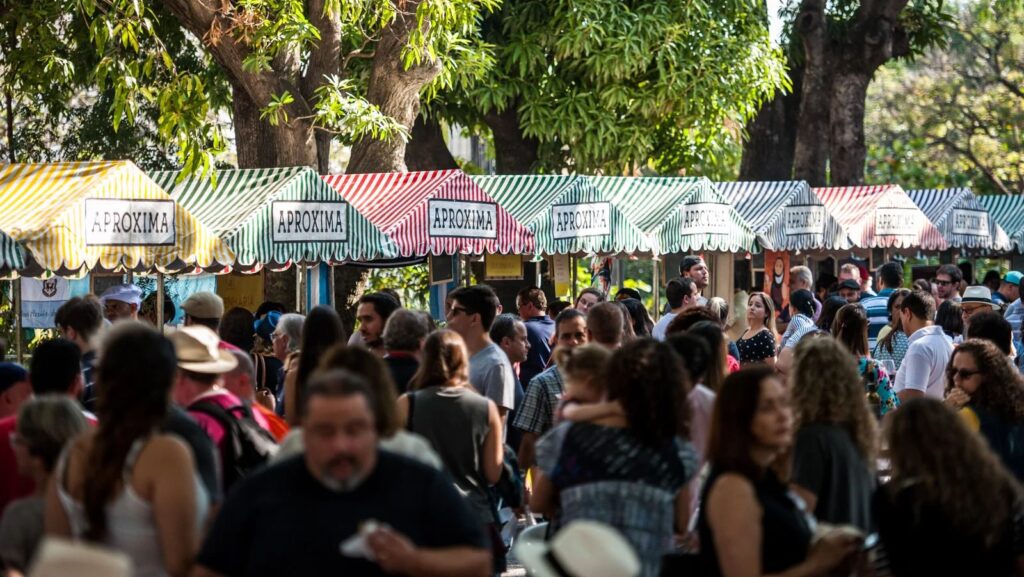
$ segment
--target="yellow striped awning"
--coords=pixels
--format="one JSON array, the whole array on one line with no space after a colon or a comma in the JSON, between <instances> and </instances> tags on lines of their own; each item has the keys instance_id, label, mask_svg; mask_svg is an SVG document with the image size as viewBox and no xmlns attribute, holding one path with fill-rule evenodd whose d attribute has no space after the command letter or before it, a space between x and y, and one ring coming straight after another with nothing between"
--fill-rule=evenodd
<instances>
[{"instance_id":1,"label":"yellow striped awning","mask_svg":"<svg viewBox=\"0 0 1024 577\"><path fill-rule=\"evenodd\" d=\"M198 268L218 268L234 263L234 254L222 240L201 224L131 161L104 161L99 162L62 162L46 164L0 164L0 228L24 246L33 260L43 269L65 274L81 269L130 270L140 271L155 268L163 273Z\"/></svg>"}]
</instances>

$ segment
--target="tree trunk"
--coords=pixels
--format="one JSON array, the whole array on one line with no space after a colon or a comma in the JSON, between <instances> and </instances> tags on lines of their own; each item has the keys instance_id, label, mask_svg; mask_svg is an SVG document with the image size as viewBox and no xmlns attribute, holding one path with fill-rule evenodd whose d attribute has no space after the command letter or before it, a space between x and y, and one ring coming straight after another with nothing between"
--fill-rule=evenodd
<instances>
[{"instance_id":1,"label":"tree trunk","mask_svg":"<svg viewBox=\"0 0 1024 577\"><path fill-rule=\"evenodd\" d=\"M536 139L525 137L519 124L517 108L518 102L508 104L504 111L487 113L484 117L485 123L491 128L494 142L496 159L496 170L498 174L527 174L537 169L539 155L538 150L539 144Z\"/></svg>"},{"instance_id":2,"label":"tree trunk","mask_svg":"<svg viewBox=\"0 0 1024 577\"><path fill-rule=\"evenodd\" d=\"M405 162L408 170L413 171L452 169L459 167L447 146L439 123L436 118L426 119L423 115L419 115L416 120L411 133L411 138L405 149Z\"/></svg>"},{"instance_id":3,"label":"tree trunk","mask_svg":"<svg viewBox=\"0 0 1024 577\"><path fill-rule=\"evenodd\" d=\"M870 75L856 72L841 72L836 74L833 83L831 97L830 165L831 171L831 182L833 186L849 186L863 184L866 155L866 146L864 130L865 102Z\"/></svg>"},{"instance_id":4,"label":"tree trunk","mask_svg":"<svg viewBox=\"0 0 1024 577\"><path fill-rule=\"evenodd\" d=\"M772 101L766 102L757 115L747 126L748 137L744 145L739 177L741 181L776 181L792 179L802 84L803 68L791 68L790 75L793 85L792 92L784 94L778 92Z\"/></svg>"},{"instance_id":5,"label":"tree trunk","mask_svg":"<svg viewBox=\"0 0 1024 577\"><path fill-rule=\"evenodd\" d=\"M260 168L277 166L278 153L276 143L269 125L265 120L261 119L259 107L253 102L246 91L233 83L232 90L233 123L234 127L237 162L239 168Z\"/></svg>"},{"instance_id":6,"label":"tree trunk","mask_svg":"<svg viewBox=\"0 0 1024 577\"><path fill-rule=\"evenodd\" d=\"M411 131L420 108L419 91L440 73L442 64L438 61L425 61L406 70L403 65L402 53L409 41L411 31L417 26L416 12L419 1L407 0L393 22L383 30L375 51L367 95L368 100L379 107L381 111ZM388 139L379 140L367 137L362 139L353 147L347 173L405 172L405 140L396 136Z\"/></svg>"},{"instance_id":7,"label":"tree trunk","mask_svg":"<svg viewBox=\"0 0 1024 577\"><path fill-rule=\"evenodd\" d=\"M794 26L803 39L805 61L799 117L794 156L794 175L796 179L805 180L813 186L827 186L826 172L829 148L828 144L830 117L831 50L825 14L825 0L804 0Z\"/></svg>"}]
</instances>

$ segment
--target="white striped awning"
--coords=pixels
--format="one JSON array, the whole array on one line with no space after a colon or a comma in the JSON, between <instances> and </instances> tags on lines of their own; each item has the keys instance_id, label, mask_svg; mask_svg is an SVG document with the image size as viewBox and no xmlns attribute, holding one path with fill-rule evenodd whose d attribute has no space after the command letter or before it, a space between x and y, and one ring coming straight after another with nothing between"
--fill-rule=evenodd
<instances>
[{"instance_id":1,"label":"white striped awning","mask_svg":"<svg viewBox=\"0 0 1024 577\"><path fill-rule=\"evenodd\" d=\"M373 224L396 243L401 257L437 255L482 254L533 254L535 248L534 235L460 170L423 171L422 172L331 175L322 178Z\"/></svg>"},{"instance_id":2,"label":"white striped awning","mask_svg":"<svg viewBox=\"0 0 1024 577\"><path fill-rule=\"evenodd\" d=\"M926 189L908 190L907 194L941 232L951 248L968 248L1004 251L1011 249L1011 241L1006 231L991 216L986 208L968 188L952 188L948 189Z\"/></svg>"},{"instance_id":3,"label":"white striped awning","mask_svg":"<svg viewBox=\"0 0 1024 577\"><path fill-rule=\"evenodd\" d=\"M36 266L60 274L75 274L81 269L132 270L137 271L155 269L165 272L177 272L199 268L219 269L234 263L234 254L219 237L200 223L136 166L129 161L104 161L100 162L62 162L46 164L0 164L0 228L25 246Z\"/></svg>"},{"instance_id":4,"label":"white striped awning","mask_svg":"<svg viewBox=\"0 0 1024 577\"><path fill-rule=\"evenodd\" d=\"M994 221L999 224L1008 235L1012 244L1018 252L1024 252L1024 195L1000 195L981 195L976 197L980 205L986 208Z\"/></svg>"},{"instance_id":5,"label":"white striped awning","mask_svg":"<svg viewBox=\"0 0 1024 577\"><path fill-rule=\"evenodd\" d=\"M592 178L595 184L616 207L648 237L656 253L667 254L702 250L732 252L757 250L756 237L748 224L709 179L701 177L623 177L600 176Z\"/></svg>"},{"instance_id":6,"label":"white striped awning","mask_svg":"<svg viewBox=\"0 0 1024 577\"><path fill-rule=\"evenodd\" d=\"M884 185L820 188L813 188L814 192L838 221L849 233L854 245L859 248L918 248L926 250L945 250L948 246L940 231L934 226L900 186L892 184Z\"/></svg>"},{"instance_id":7,"label":"white striped awning","mask_svg":"<svg viewBox=\"0 0 1024 577\"><path fill-rule=\"evenodd\" d=\"M279 270L296 263L308 264L322 262L332 263L395 258L398 248L346 202L309 167L286 167L282 168L227 170L216 171L215 179L196 176L182 179L178 171L158 171L150 174L172 197L228 243L237 255L235 269L254 272L264 266Z\"/></svg>"},{"instance_id":8,"label":"white striped awning","mask_svg":"<svg viewBox=\"0 0 1024 577\"><path fill-rule=\"evenodd\" d=\"M805 181L779 181L775 182L718 182L716 186L749 224L764 248L777 251L814 250L847 250L852 244L847 232L832 215Z\"/></svg>"}]
</instances>

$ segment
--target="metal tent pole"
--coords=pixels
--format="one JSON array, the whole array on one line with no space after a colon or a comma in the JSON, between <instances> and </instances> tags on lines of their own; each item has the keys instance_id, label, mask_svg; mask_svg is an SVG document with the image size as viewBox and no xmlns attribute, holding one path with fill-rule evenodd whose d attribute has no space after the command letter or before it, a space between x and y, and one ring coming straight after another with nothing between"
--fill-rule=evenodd
<instances>
[{"instance_id":1,"label":"metal tent pole","mask_svg":"<svg viewBox=\"0 0 1024 577\"><path fill-rule=\"evenodd\" d=\"M335 272L333 264L328 264L329 275L328 279L329 301L331 308L336 308L335 283Z\"/></svg>"},{"instance_id":2,"label":"metal tent pole","mask_svg":"<svg viewBox=\"0 0 1024 577\"><path fill-rule=\"evenodd\" d=\"M20 278L17 278L12 281L14 283L12 293L12 305L14 309L15 321L15 335L16 357L18 363L23 365L23 346L22 323L22 317L20 308L21 304L21 285Z\"/></svg>"},{"instance_id":3,"label":"metal tent pole","mask_svg":"<svg viewBox=\"0 0 1024 577\"><path fill-rule=\"evenodd\" d=\"M156 310L157 327L159 332L163 335L165 327L164 317L165 313L164 307L165 291L165 281L163 273L158 270L157 273L157 287Z\"/></svg>"},{"instance_id":4,"label":"metal tent pole","mask_svg":"<svg viewBox=\"0 0 1024 577\"><path fill-rule=\"evenodd\" d=\"M575 255L570 255L569 260L572 287L571 291L573 304L575 305L578 293L577 292L577 283L578 279L577 270L577 259Z\"/></svg>"},{"instance_id":5,"label":"metal tent pole","mask_svg":"<svg viewBox=\"0 0 1024 577\"><path fill-rule=\"evenodd\" d=\"M661 273L660 269L661 261L656 259L652 259L653 269L653 298L654 318L656 321L660 318L661 312L661 300L660 296L661 280Z\"/></svg>"},{"instance_id":6,"label":"metal tent pole","mask_svg":"<svg viewBox=\"0 0 1024 577\"><path fill-rule=\"evenodd\" d=\"M296 281L295 285L296 295L296 311L300 314L304 314L304 303L302 286L303 288L303 267L301 263L296 263L295 266Z\"/></svg>"}]
</instances>

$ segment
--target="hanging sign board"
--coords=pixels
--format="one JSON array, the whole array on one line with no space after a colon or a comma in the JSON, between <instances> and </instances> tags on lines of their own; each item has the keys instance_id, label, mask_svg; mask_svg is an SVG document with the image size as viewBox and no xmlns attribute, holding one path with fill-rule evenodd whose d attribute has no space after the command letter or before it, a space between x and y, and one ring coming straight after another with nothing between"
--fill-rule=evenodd
<instances>
[{"instance_id":1,"label":"hanging sign board","mask_svg":"<svg viewBox=\"0 0 1024 577\"><path fill-rule=\"evenodd\" d=\"M485 257L485 278L488 280L522 280L524 277L522 256L515 254L504 255L498 254L487 254Z\"/></svg>"},{"instance_id":2,"label":"hanging sign board","mask_svg":"<svg viewBox=\"0 0 1024 577\"><path fill-rule=\"evenodd\" d=\"M603 202L596 203L586 203L553 205L552 210L552 239L557 240L611 235L611 203Z\"/></svg>"},{"instance_id":3,"label":"hanging sign board","mask_svg":"<svg viewBox=\"0 0 1024 577\"><path fill-rule=\"evenodd\" d=\"M175 202L168 200L84 199L85 242L87 246L134 246L173 245L175 241Z\"/></svg>"},{"instance_id":4,"label":"hanging sign board","mask_svg":"<svg viewBox=\"0 0 1024 577\"><path fill-rule=\"evenodd\" d=\"M274 201L272 205L272 238L274 242L348 242L348 221L347 202L290 201Z\"/></svg>"},{"instance_id":5,"label":"hanging sign board","mask_svg":"<svg viewBox=\"0 0 1024 577\"><path fill-rule=\"evenodd\" d=\"M457 262L455 258L451 256L438 256L430 255L429 260L430 285L442 285L458 281L457 266Z\"/></svg>"},{"instance_id":6,"label":"hanging sign board","mask_svg":"<svg viewBox=\"0 0 1024 577\"><path fill-rule=\"evenodd\" d=\"M726 204L710 203L698 203L684 206L681 222L681 235L705 234L718 235L728 235L731 228L730 215L730 206Z\"/></svg>"},{"instance_id":7,"label":"hanging sign board","mask_svg":"<svg viewBox=\"0 0 1024 577\"><path fill-rule=\"evenodd\" d=\"M953 219L953 234L962 235L987 237L989 234L989 228L988 213L980 210L958 209L954 209L949 217Z\"/></svg>"},{"instance_id":8,"label":"hanging sign board","mask_svg":"<svg viewBox=\"0 0 1024 577\"><path fill-rule=\"evenodd\" d=\"M223 299L225 311L235 307L240 307L255 312L264 299L264 271L257 274L246 274L234 273L226 275L216 276L216 292Z\"/></svg>"},{"instance_id":9,"label":"hanging sign board","mask_svg":"<svg viewBox=\"0 0 1024 577\"><path fill-rule=\"evenodd\" d=\"M55 327L54 317L58 308L70 299L70 287L68 279L59 277L53 277L45 279L24 277L20 279L21 285L21 303L22 327L27 328L38 328L43 329Z\"/></svg>"},{"instance_id":10,"label":"hanging sign board","mask_svg":"<svg viewBox=\"0 0 1024 577\"><path fill-rule=\"evenodd\" d=\"M825 216L825 209L823 206L811 205L790 205L785 208L784 213L784 233L788 236L811 234L820 235L824 234Z\"/></svg>"},{"instance_id":11,"label":"hanging sign board","mask_svg":"<svg viewBox=\"0 0 1024 577\"><path fill-rule=\"evenodd\" d=\"M433 237L450 237L488 239L497 239L497 203L486 203L431 199L428 203L428 236Z\"/></svg>"},{"instance_id":12,"label":"hanging sign board","mask_svg":"<svg viewBox=\"0 0 1024 577\"><path fill-rule=\"evenodd\" d=\"M889 207L879 207L875 213L875 235L880 236L918 236L920 223L919 224L920 212L915 208Z\"/></svg>"}]
</instances>

